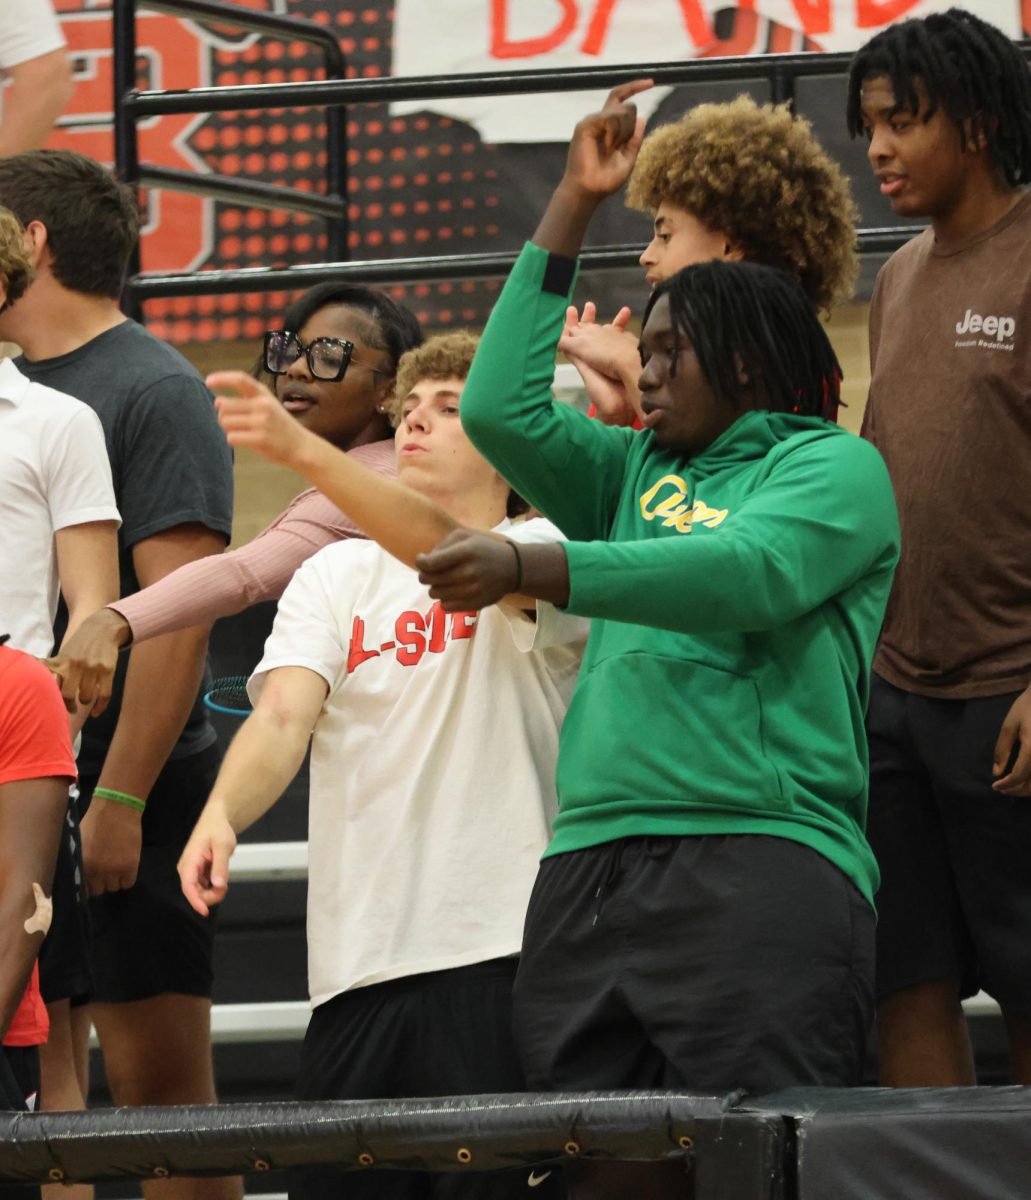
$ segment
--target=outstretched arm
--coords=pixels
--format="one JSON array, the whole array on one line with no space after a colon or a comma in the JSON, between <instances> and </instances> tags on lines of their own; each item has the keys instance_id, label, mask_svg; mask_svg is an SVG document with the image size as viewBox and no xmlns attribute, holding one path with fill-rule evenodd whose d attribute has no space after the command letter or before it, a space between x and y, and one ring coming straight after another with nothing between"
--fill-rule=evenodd
<instances>
[{"instance_id":1,"label":"outstretched arm","mask_svg":"<svg viewBox=\"0 0 1031 1200\"><path fill-rule=\"evenodd\" d=\"M231 743L207 803L177 864L183 892L192 907L205 916L227 893L229 860L236 845L236 835L246 829L273 806L299 770L314 726L329 690L321 675L307 668L285 666L268 672L258 703Z\"/></svg>"},{"instance_id":2,"label":"outstretched arm","mask_svg":"<svg viewBox=\"0 0 1031 1200\"><path fill-rule=\"evenodd\" d=\"M561 605L581 616L630 622L681 632L757 631L784 624L815 608L870 572L890 573L897 559L898 527L892 491L882 459L869 445L845 434L798 449L772 474L769 482L731 511L710 511L711 530L627 542L583 541L520 548L521 562L507 562L477 535L452 538L419 560L420 579L449 611L481 607L515 586L515 571L521 566L520 592ZM860 509L850 499L858 493L866 498Z\"/></svg>"},{"instance_id":3,"label":"outstretched arm","mask_svg":"<svg viewBox=\"0 0 1031 1200\"><path fill-rule=\"evenodd\" d=\"M279 599L299 567L324 546L353 537L365 537L361 529L317 491L306 491L299 496L253 540L236 548L186 563L141 590L90 614L47 664L60 679L67 706L72 707L77 697L98 716L108 704L120 650L129 645L238 613L259 602ZM348 454L379 474L392 478L396 469L393 443L379 442L356 448Z\"/></svg>"},{"instance_id":4,"label":"outstretched arm","mask_svg":"<svg viewBox=\"0 0 1031 1200\"><path fill-rule=\"evenodd\" d=\"M119 652L129 645L235 614L260 601L280 598L296 570L322 547L347 537L360 536L359 528L317 493L307 493L298 498L269 527L249 543L231 551L214 554L184 564L138 592L91 613L46 664L59 679L69 708L78 700L92 708L93 716L102 714L110 698ZM379 466L383 457L366 451L365 457Z\"/></svg>"},{"instance_id":5,"label":"outstretched arm","mask_svg":"<svg viewBox=\"0 0 1031 1200\"><path fill-rule=\"evenodd\" d=\"M431 551L417 556L420 583L429 586L431 598L441 601L446 612L477 611L514 594L526 602L522 607L533 608L531 601L542 600L562 608L569 600L569 570L563 542L527 543L502 540L465 528L452 534Z\"/></svg>"},{"instance_id":6,"label":"outstretched arm","mask_svg":"<svg viewBox=\"0 0 1031 1200\"><path fill-rule=\"evenodd\" d=\"M208 377L207 384L215 392L220 421L232 446L247 446L264 457L298 472L392 555L412 567L418 554L429 549L460 526L437 504L397 482L376 474L293 420L267 388L243 371L219 372Z\"/></svg>"}]
</instances>

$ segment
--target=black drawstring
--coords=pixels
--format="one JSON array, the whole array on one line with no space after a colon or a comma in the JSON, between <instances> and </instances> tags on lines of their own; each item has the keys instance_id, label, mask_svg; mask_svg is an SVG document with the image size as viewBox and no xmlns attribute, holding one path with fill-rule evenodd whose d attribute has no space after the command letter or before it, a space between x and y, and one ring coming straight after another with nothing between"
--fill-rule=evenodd
<instances>
[{"instance_id":1,"label":"black drawstring","mask_svg":"<svg viewBox=\"0 0 1031 1200\"><path fill-rule=\"evenodd\" d=\"M595 893L596 909L592 923L592 927L597 925L605 899L605 892L610 889L621 869L623 852L626 845L626 841L620 841L616 846L611 855L605 876Z\"/></svg>"},{"instance_id":2,"label":"black drawstring","mask_svg":"<svg viewBox=\"0 0 1031 1200\"><path fill-rule=\"evenodd\" d=\"M606 871L604 880L598 884L598 889L593 898L599 902L594 909L594 919L591 923L591 928L598 924L598 919L601 915L601 908L605 903L605 893L609 891L623 867L623 853L627 848L627 840L623 839L622 841L617 841L609 862L609 867Z\"/></svg>"},{"instance_id":3,"label":"black drawstring","mask_svg":"<svg viewBox=\"0 0 1031 1200\"><path fill-rule=\"evenodd\" d=\"M661 858L671 853L675 844L675 839L667 836L623 839L617 842L611 854L605 876L595 891L596 910L592 922L592 927L597 925L608 892L622 870L624 853L632 846L641 845L645 854L653 860Z\"/></svg>"}]
</instances>

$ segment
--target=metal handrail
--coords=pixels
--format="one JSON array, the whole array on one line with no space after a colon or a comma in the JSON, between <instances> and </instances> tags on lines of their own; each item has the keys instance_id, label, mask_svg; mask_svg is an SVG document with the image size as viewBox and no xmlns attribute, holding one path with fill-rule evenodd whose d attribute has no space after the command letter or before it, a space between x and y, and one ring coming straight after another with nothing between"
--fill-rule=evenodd
<instances>
[{"instance_id":1,"label":"metal handrail","mask_svg":"<svg viewBox=\"0 0 1031 1200\"><path fill-rule=\"evenodd\" d=\"M227 23L252 32L276 34L281 33L294 39L312 44L324 51L327 70L340 77L346 72L346 59L333 32L325 26L302 18L250 9L242 9L238 5L224 3L220 0L137 0L137 7L177 16L190 16L205 22Z\"/></svg>"},{"instance_id":2,"label":"metal handrail","mask_svg":"<svg viewBox=\"0 0 1031 1200\"><path fill-rule=\"evenodd\" d=\"M136 12L139 7L210 23L224 23L255 32L280 35L311 44L322 51L327 75L336 75L341 82L346 73L346 58L332 30L306 19L244 9L221 0L114 0L113 14L115 165L117 176L132 187L150 184L185 192L195 192L234 203L313 215L326 218L329 255L340 260L346 258L348 237L346 190L346 163L347 143L345 110L337 104L326 108L326 194L319 196L299 189L251 182L215 173L201 175L138 162L138 115L126 98L136 94ZM138 245L129 264L130 278L141 271ZM132 309L133 296L128 290L126 307Z\"/></svg>"},{"instance_id":3,"label":"metal handrail","mask_svg":"<svg viewBox=\"0 0 1031 1200\"><path fill-rule=\"evenodd\" d=\"M764 79L776 90L788 89L783 99L789 98L791 81L800 76L833 74L846 68L853 55L845 53L736 56L657 63L406 77L383 77L337 81L319 81L218 88L205 87L174 91L139 91L127 100L140 115L240 109L265 105L358 103L437 99L473 96L526 94L610 88L645 76L658 85Z\"/></svg>"},{"instance_id":4,"label":"metal handrail","mask_svg":"<svg viewBox=\"0 0 1031 1200\"><path fill-rule=\"evenodd\" d=\"M505 277L516 260L517 251L457 255L331 262L279 268L257 267L195 273L178 272L142 274L128 280L126 291L136 305L151 299L185 296L256 292L276 290L302 290L321 282L338 281L345 276L349 282L374 285L444 280ZM639 262L641 247L620 245L584 249L578 258L584 271L635 267ZM921 231L919 226L860 229L856 235L861 254L891 253Z\"/></svg>"},{"instance_id":5,"label":"metal handrail","mask_svg":"<svg viewBox=\"0 0 1031 1200\"><path fill-rule=\"evenodd\" d=\"M339 219L344 209L340 200L331 196L283 188L277 185L254 181L246 182L235 177L218 174L205 174L141 163L137 181L142 184L163 187L182 192L197 194L228 202L256 208L288 210L333 220ZM289 196L284 198L284 190L291 192Z\"/></svg>"},{"instance_id":6,"label":"metal handrail","mask_svg":"<svg viewBox=\"0 0 1031 1200\"><path fill-rule=\"evenodd\" d=\"M162 114L238 110L251 108L425 100L471 96L527 94L607 88L642 77L651 78L656 85L766 79L776 100L790 99L795 78L842 74L854 56L849 52L828 53L769 54L645 64L463 74L319 81L162 91L135 91L125 101L138 116ZM1025 55L1031 59L1031 39L1017 43Z\"/></svg>"},{"instance_id":7,"label":"metal handrail","mask_svg":"<svg viewBox=\"0 0 1031 1200\"><path fill-rule=\"evenodd\" d=\"M303 1039L311 1014L311 1005L305 1000L213 1005L211 1012L211 1039L215 1044L299 1041ZM998 1004L983 991L962 1002L963 1011L967 1017L995 1016L1001 1013Z\"/></svg>"},{"instance_id":8,"label":"metal handrail","mask_svg":"<svg viewBox=\"0 0 1031 1200\"><path fill-rule=\"evenodd\" d=\"M134 126L139 118L151 115L313 105L335 105L464 96L516 94L608 87L647 74L658 84L755 79L766 79L776 100L792 99L795 79L843 73L852 58L850 53L739 56L647 65L614 66L417 77L359 79L162 91L139 91L119 66L118 42L131 34L117 31L137 2L147 6L151 0L115 0L116 56L116 154L121 176L133 182L150 181L265 207L280 206L327 216L326 197L291 198L275 187L208 175L190 183L187 173L137 164ZM514 253L484 254L347 262L342 239L344 215L331 225L330 262L287 268L140 275L138 259L131 265L126 292L127 306L136 311L145 299L192 295L302 288L346 275L367 283L428 281L455 277L478 278L504 275L514 262ZM918 231L915 227L860 229L857 236L860 253L888 253L900 247ZM639 249L609 245L583 252L584 268L612 268L635 265ZM208 11L229 8L209 0L152 0L162 11ZM233 19L267 28L277 23L298 20L236 11ZM334 196L345 194L342 178L329 187ZM1031 60L1031 39L1016 43ZM327 156L329 166L336 161L331 144Z\"/></svg>"}]
</instances>

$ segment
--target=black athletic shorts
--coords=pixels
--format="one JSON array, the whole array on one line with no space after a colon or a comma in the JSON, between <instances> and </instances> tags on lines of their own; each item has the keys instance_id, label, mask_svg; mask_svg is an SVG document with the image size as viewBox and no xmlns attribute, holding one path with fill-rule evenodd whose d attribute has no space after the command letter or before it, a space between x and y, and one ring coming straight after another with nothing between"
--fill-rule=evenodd
<instances>
[{"instance_id":1,"label":"black athletic shorts","mask_svg":"<svg viewBox=\"0 0 1031 1200\"><path fill-rule=\"evenodd\" d=\"M525 1083L511 1031L511 995L517 960L504 958L459 968L416 975L350 990L315 1008L303 1044L297 1091L298 1100L409 1098L525 1091ZM435 1173L369 1170L293 1172L291 1176L290 1200L508 1200L513 1197L555 1200L565 1194L559 1170L545 1165L533 1171L528 1168L486 1172ZM531 1175L541 1183L527 1190Z\"/></svg>"},{"instance_id":2,"label":"black athletic shorts","mask_svg":"<svg viewBox=\"0 0 1031 1200\"><path fill-rule=\"evenodd\" d=\"M954 981L965 998L982 989L1015 1011L1031 1007L1031 802L1027 797L1001 795L991 789L994 748L1004 718L1019 693L967 700L935 699L907 693L874 675L867 723L870 749L871 776L868 836L880 866L882 882L878 895L877 998L923 983Z\"/></svg>"},{"instance_id":3,"label":"black athletic shorts","mask_svg":"<svg viewBox=\"0 0 1031 1200\"><path fill-rule=\"evenodd\" d=\"M82 854L78 810L78 789L74 784L69 791L69 801L57 857L52 892L53 908L51 926L43 942L39 957L40 989L46 1004L70 998L73 1004L85 1002L93 993L93 979L91 965L91 933L89 909L82 869Z\"/></svg>"},{"instance_id":4,"label":"black athletic shorts","mask_svg":"<svg viewBox=\"0 0 1031 1200\"><path fill-rule=\"evenodd\" d=\"M14 1047L0 1046L0 1110L22 1112L37 1108L40 1082L39 1055L38 1047ZM38 1185L21 1185L0 1181L0 1200L38 1200L41 1194Z\"/></svg>"},{"instance_id":5,"label":"black athletic shorts","mask_svg":"<svg viewBox=\"0 0 1031 1200\"><path fill-rule=\"evenodd\" d=\"M214 784L220 761L220 749L213 745L197 754L167 763L150 794L142 822L143 843L137 880L132 888L92 898L89 903L93 927L94 1000L114 1003L141 1000L168 993L210 997L213 975L214 916L206 918L195 912L183 896L176 868L178 860ZM96 778L79 781L87 807Z\"/></svg>"},{"instance_id":6,"label":"black athletic shorts","mask_svg":"<svg viewBox=\"0 0 1031 1200\"><path fill-rule=\"evenodd\" d=\"M873 1006L874 912L850 880L823 856L800 844L775 836L709 836L628 838L544 859L531 897L514 999L515 1033L532 1089L666 1088L718 1095L741 1089L756 1095L791 1086L851 1086L860 1082Z\"/></svg>"}]
</instances>

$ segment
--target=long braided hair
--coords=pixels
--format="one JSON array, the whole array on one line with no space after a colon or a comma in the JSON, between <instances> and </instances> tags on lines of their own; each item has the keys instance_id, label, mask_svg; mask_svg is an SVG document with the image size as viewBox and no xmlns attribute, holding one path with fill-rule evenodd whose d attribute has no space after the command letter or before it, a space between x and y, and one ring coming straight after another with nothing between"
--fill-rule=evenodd
<instances>
[{"instance_id":1,"label":"long braided hair","mask_svg":"<svg viewBox=\"0 0 1031 1200\"><path fill-rule=\"evenodd\" d=\"M686 342L690 343L713 394L740 411L756 408L835 420L840 393L841 368L824 329L803 289L785 271L753 263L714 260L686 267L655 287L644 314L644 324L659 298L668 296L675 356Z\"/></svg>"},{"instance_id":2,"label":"long braided hair","mask_svg":"<svg viewBox=\"0 0 1031 1200\"><path fill-rule=\"evenodd\" d=\"M964 146L981 136L1010 186L1031 183L1031 70L1017 46L995 27L961 8L952 8L945 12L892 25L875 36L857 52L850 66L846 123L854 138L862 129L861 90L864 81L883 76L889 79L898 104L917 117L921 107L915 80L922 83L929 104L922 117L926 122L941 108L959 127Z\"/></svg>"}]
</instances>

